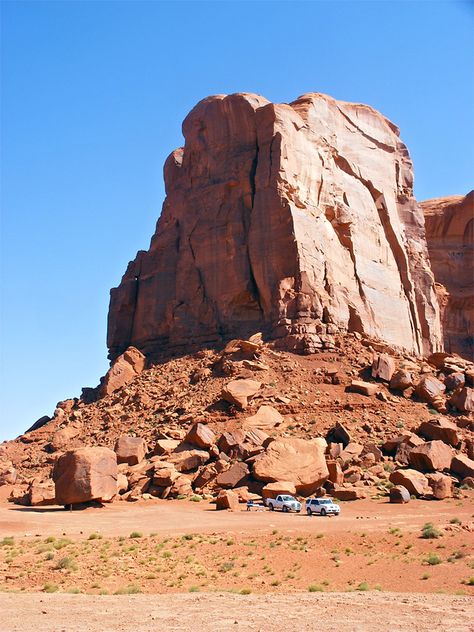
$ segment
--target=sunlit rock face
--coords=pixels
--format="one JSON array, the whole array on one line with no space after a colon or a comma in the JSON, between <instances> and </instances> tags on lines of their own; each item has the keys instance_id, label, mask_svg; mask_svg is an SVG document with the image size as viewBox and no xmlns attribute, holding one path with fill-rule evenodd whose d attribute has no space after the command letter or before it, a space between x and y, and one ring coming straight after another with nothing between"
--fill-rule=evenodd
<instances>
[{"instance_id":1,"label":"sunlit rock face","mask_svg":"<svg viewBox=\"0 0 474 632\"><path fill-rule=\"evenodd\" d=\"M184 147L174 151L165 162L166 200L148 251L140 251L127 270L119 286L111 291L107 342L112 359L132 345L149 356L211 344L260 331L286 348L308 353L331 344L330 336L338 331L359 332L419 355L442 348L438 303L425 240L423 214L413 195L412 163L395 125L369 106L337 101L323 94L310 93L289 104L274 104L255 94L216 95L200 101L183 122Z\"/></svg>"},{"instance_id":2,"label":"sunlit rock face","mask_svg":"<svg viewBox=\"0 0 474 632\"><path fill-rule=\"evenodd\" d=\"M469 359L474 358L474 190L464 196L454 196L429 200L421 203L422 208L425 215L426 233L431 263L437 285L438 296L441 308L445 350L455 352Z\"/></svg>"}]
</instances>

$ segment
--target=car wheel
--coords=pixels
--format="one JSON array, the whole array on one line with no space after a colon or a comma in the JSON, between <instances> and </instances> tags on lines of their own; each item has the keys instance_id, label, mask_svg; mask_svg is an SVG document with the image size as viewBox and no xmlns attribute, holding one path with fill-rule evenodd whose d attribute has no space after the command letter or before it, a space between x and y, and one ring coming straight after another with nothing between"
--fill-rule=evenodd
<instances>
[{"instance_id":1,"label":"car wheel","mask_svg":"<svg viewBox=\"0 0 474 632\"><path fill-rule=\"evenodd\" d=\"M312 515L312 511L311 508L308 507L307 510L307 515L310 516Z\"/></svg>"},{"instance_id":2,"label":"car wheel","mask_svg":"<svg viewBox=\"0 0 474 632\"><path fill-rule=\"evenodd\" d=\"M270 511L274 511L274 506L271 502L269 505L269 507Z\"/></svg>"},{"instance_id":3,"label":"car wheel","mask_svg":"<svg viewBox=\"0 0 474 632\"><path fill-rule=\"evenodd\" d=\"M282 509L283 512L288 512L289 510L287 506L283 506Z\"/></svg>"},{"instance_id":4,"label":"car wheel","mask_svg":"<svg viewBox=\"0 0 474 632\"><path fill-rule=\"evenodd\" d=\"M322 516L326 516L326 510L323 508L322 507L320 514Z\"/></svg>"}]
</instances>

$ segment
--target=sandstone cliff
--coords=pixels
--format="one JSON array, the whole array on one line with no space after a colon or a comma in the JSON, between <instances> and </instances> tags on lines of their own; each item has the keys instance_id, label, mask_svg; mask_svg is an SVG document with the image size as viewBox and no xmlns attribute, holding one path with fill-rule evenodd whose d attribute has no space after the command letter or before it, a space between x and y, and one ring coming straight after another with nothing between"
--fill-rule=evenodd
<instances>
[{"instance_id":1,"label":"sandstone cliff","mask_svg":"<svg viewBox=\"0 0 474 632\"><path fill-rule=\"evenodd\" d=\"M163 168L167 195L149 251L140 251L128 267L119 287L111 291L108 331L109 357L114 358L132 345L149 355L207 344L260 331L289 349L310 352L330 344L330 337L339 330L359 332L417 354L438 350L442 346L437 299L425 241L423 214L412 193L412 162L394 124L368 106L337 101L325 95L310 93L289 104L274 104L255 94L216 95L202 100L183 122L184 147L173 151Z\"/></svg>"},{"instance_id":2,"label":"sandstone cliff","mask_svg":"<svg viewBox=\"0 0 474 632\"><path fill-rule=\"evenodd\" d=\"M432 268L437 282L438 297L441 305L445 349L450 352L455 352L468 358L474 357L474 190L467 195L433 199L421 203L425 216L427 241Z\"/></svg>"}]
</instances>

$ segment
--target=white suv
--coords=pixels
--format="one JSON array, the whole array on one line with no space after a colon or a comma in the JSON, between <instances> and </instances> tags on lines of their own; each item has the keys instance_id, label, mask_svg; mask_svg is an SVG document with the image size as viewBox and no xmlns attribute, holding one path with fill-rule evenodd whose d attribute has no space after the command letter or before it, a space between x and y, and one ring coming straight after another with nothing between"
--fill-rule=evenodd
<instances>
[{"instance_id":1,"label":"white suv","mask_svg":"<svg viewBox=\"0 0 474 632\"><path fill-rule=\"evenodd\" d=\"M332 498L310 498L306 500L306 511L309 516L313 514L318 514L324 516L331 514L337 516L340 512L340 506L334 502Z\"/></svg>"}]
</instances>

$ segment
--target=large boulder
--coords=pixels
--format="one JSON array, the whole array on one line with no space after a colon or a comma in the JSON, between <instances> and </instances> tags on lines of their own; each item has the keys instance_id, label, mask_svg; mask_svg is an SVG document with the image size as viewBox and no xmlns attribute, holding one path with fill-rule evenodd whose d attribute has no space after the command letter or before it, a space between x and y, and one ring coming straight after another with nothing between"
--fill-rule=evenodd
<instances>
[{"instance_id":1,"label":"large boulder","mask_svg":"<svg viewBox=\"0 0 474 632\"><path fill-rule=\"evenodd\" d=\"M112 393L132 381L136 376L142 372L145 366L145 356L136 348L130 345L122 354L115 358L110 369L102 379L99 389L99 396L103 397Z\"/></svg>"},{"instance_id":2,"label":"large boulder","mask_svg":"<svg viewBox=\"0 0 474 632\"><path fill-rule=\"evenodd\" d=\"M391 389L395 390L404 391L409 388L413 386L413 381L412 374L408 371L404 369L398 369L392 376L389 385Z\"/></svg>"},{"instance_id":3,"label":"large boulder","mask_svg":"<svg viewBox=\"0 0 474 632\"><path fill-rule=\"evenodd\" d=\"M404 504L408 503L411 499L410 493L407 488L401 485L395 485L390 489L389 494L390 503L400 504Z\"/></svg>"},{"instance_id":4,"label":"large boulder","mask_svg":"<svg viewBox=\"0 0 474 632\"><path fill-rule=\"evenodd\" d=\"M119 464L126 463L131 466L139 464L143 459L147 451L147 446L146 442L143 438L123 435L116 440L114 451L115 450L117 457L117 461Z\"/></svg>"},{"instance_id":5,"label":"large boulder","mask_svg":"<svg viewBox=\"0 0 474 632\"><path fill-rule=\"evenodd\" d=\"M217 486L225 488L232 488L245 485L245 483L249 473L249 468L244 462L238 462L234 464L227 470L219 474L215 480Z\"/></svg>"},{"instance_id":6,"label":"large boulder","mask_svg":"<svg viewBox=\"0 0 474 632\"><path fill-rule=\"evenodd\" d=\"M6 460L0 463L0 486L7 485L13 485L16 483L18 476L16 469L11 461Z\"/></svg>"},{"instance_id":7,"label":"large boulder","mask_svg":"<svg viewBox=\"0 0 474 632\"><path fill-rule=\"evenodd\" d=\"M459 476L463 479L467 477L474 477L474 460L463 454L458 454L453 457L451 464L451 468L452 472Z\"/></svg>"},{"instance_id":8,"label":"large boulder","mask_svg":"<svg viewBox=\"0 0 474 632\"><path fill-rule=\"evenodd\" d=\"M175 465L176 469L180 472L189 472L195 470L200 466L208 462L211 454L205 450L195 448L192 446L183 443L173 452L167 456L167 460Z\"/></svg>"},{"instance_id":9,"label":"large boulder","mask_svg":"<svg viewBox=\"0 0 474 632\"><path fill-rule=\"evenodd\" d=\"M451 405L455 407L458 411L463 412L467 412L469 413L474 412L474 388L466 387L456 392L450 397L449 401Z\"/></svg>"},{"instance_id":10,"label":"large boulder","mask_svg":"<svg viewBox=\"0 0 474 632\"><path fill-rule=\"evenodd\" d=\"M186 443L190 444L199 448L206 449L210 448L215 442L216 438L215 434L209 426L201 423L195 423L190 429L187 434L184 440Z\"/></svg>"},{"instance_id":11,"label":"large boulder","mask_svg":"<svg viewBox=\"0 0 474 632\"><path fill-rule=\"evenodd\" d=\"M280 424L283 420L283 416L274 408L268 405L263 405L258 410L256 414L246 418L245 425L248 428L252 428L269 430Z\"/></svg>"},{"instance_id":12,"label":"large boulder","mask_svg":"<svg viewBox=\"0 0 474 632\"><path fill-rule=\"evenodd\" d=\"M443 396L446 388L443 382L442 382L432 375L423 375L421 378L415 389L415 391L419 399L431 405L437 410L444 410L444 398Z\"/></svg>"},{"instance_id":13,"label":"large boulder","mask_svg":"<svg viewBox=\"0 0 474 632\"><path fill-rule=\"evenodd\" d=\"M453 484L453 480L448 476L441 473L437 472L428 474L427 475L428 483L433 493L433 497L440 500L443 499L452 497Z\"/></svg>"},{"instance_id":14,"label":"large boulder","mask_svg":"<svg viewBox=\"0 0 474 632\"><path fill-rule=\"evenodd\" d=\"M396 368L395 359L385 353L381 353L383 354L376 355L373 360L371 373L373 378L382 380L388 382L390 382Z\"/></svg>"},{"instance_id":15,"label":"large boulder","mask_svg":"<svg viewBox=\"0 0 474 632\"><path fill-rule=\"evenodd\" d=\"M461 437L458 426L452 422L442 418L440 419L433 419L422 423L418 429L418 434L429 440L440 440L454 447L458 446L461 440Z\"/></svg>"},{"instance_id":16,"label":"large boulder","mask_svg":"<svg viewBox=\"0 0 474 632\"><path fill-rule=\"evenodd\" d=\"M404 470L400 469L394 471L390 474L389 479L394 485L399 485L404 487L412 494L416 496L422 496L430 493L430 488L428 484L428 481L425 475L415 470L409 469Z\"/></svg>"},{"instance_id":17,"label":"large boulder","mask_svg":"<svg viewBox=\"0 0 474 632\"><path fill-rule=\"evenodd\" d=\"M267 483L262 489L262 496L265 500L269 498L275 498L281 494L285 494L293 496L296 494L296 488L294 483L290 481L279 481L272 483Z\"/></svg>"},{"instance_id":18,"label":"large boulder","mask_svg":"<svg viewBox=\"0 0 474 632\"><path fill-rule=\"evenodd\" d=\"M108 325L109 356L114 359L132 344L151 355L246 336L251 332L264 331L290 348L309 352L330 343L328 331L355 331L376 339L383 336L389 344L419 354L439 349L441 342L438 305L426 245L422 212L414 198L412 164L397 127L371 107L339 101L320 93L309 93L288 104L275 104L256 94L240 94L208 96L195 106L183 123L184 147L174 150L163 167L167 196L148 252L140 251L111 295Z\"/></svg>"},{"instance_id":19,"label":"large boulder","mask_svg":"<svg viewBox=\"0 0 474 632\"><path fill-rule=\"evenodd\" d=\"M238 379L233 380L223 387L222 394L223 399L241 409L247 408L249 401L259 390L262 383L251 379Z\"/></svg>"},{"instance_id":20,"label":"large boulder","mask_svg":"<svg viewBox=\"0 0 474 632\"><path fill-rule=\"evenodd\" d=\"M271 442L267 447L265 452L255 458L253 469L253 474L256 479L268 483L282 481L289 481L295 484L296 491L303 495L312 493L326 480L329 474L324 455L324 449L321 444L313 440L307 440L296 438L285 438L281 437Z\"/></svg>"},{"instance_id":21,"label":"large boulder","mask_svg":"<svg viewBox=\"0 0 474 632\"><path fill-rule=\"evenodd\" d=\"M113 499L117 492L117 480L118 472L115 452L105 447L88 447L68 451L61 455L55 463L52 477L55 484L55 495L57 504L67 505L86 502L94 500L107 502Z\"/></svg>"},{"instance_id":22,"label":"large boulder","mask_svg":"<svg viewBox=\"0 0 474 632\"><path fill-rule=\"evenodd\" d=\"M450 469L453 456L453 450L441 440L434 440L413 448L410 452L408 457L410 465L415 469L422 472L441 471Z\"/></svg>"},{"instance_id":23,"label":"large boulder","mask_svg":"<svg viewBox=\"0 0 474 632\"><path fill-rule=\"evenodd\" d=\"M55 485L53 480L49 480L41 482L34 481L29 485L26 496L26 503L30 506L44 506L62 504L57 502L56 498Z\"/></svg>"},{"instance_id":24,"label":"large boulder","mask_svg":"<svg viewBox=\"0 0 474 632\"><path fill-rule=\"evenodd\" d=\"M238 494L230 490L221 490L218 495L216 499L216 510L228 509L232 511L240 511L239 502L239 498Z\"/></svg>"}]
</instances>

